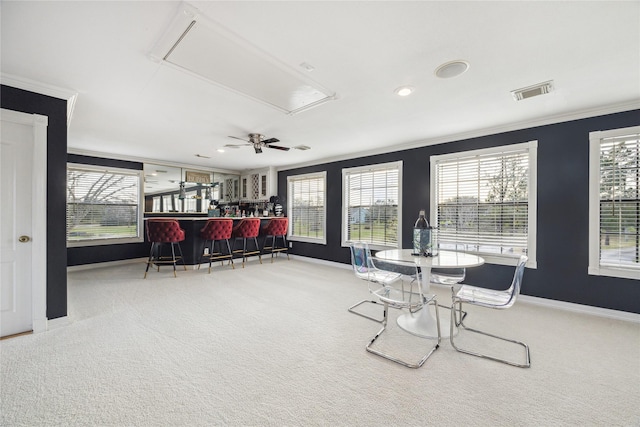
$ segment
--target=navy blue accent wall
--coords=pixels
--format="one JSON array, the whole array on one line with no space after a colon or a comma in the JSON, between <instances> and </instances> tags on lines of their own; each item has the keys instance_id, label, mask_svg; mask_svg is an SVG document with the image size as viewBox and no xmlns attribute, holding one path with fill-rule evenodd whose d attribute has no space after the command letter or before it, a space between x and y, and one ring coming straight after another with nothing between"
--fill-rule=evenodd
<instances>
[{"instance_id":1,"label":"navy blue accent wall","mask_svg":"<svg viewBox=\"0 0 640 427\"><path fill-rule=\"evenodd\" d=\"M589 132L636 126L640 124L640 110L624 112L502 133L390 153L282 171L278 175L278 193L283 200L287 196L287 176L323 171L327 171L327 245L294 242L290 253L342 263L350 263L349 249L341 247L341 189L342 169L379 163L403 160L403 180L402 243L405 248L410 247L412 226L421 208L429 212L430 172L430 156L538 140L537 219L537 269L526 269L523 281L522 293L526 295L636 313L640 313L640 280L625 279L588 275ZM504 287L510 283L514 272L514 267L487 264L467 271L467 282L493 288Z\"/></svg>"},{"instance_id":2,"label":"navy blue accent wall","mask_svg":"<svg viewBox=\"0 0 640 427\"><path fill-rule=\"evenodd\" d=\"M47 290L47 306L46 313L48 320L67 316L67 285L66 268L67 264L66 243L66 167L67 145L67 101L3 85L0 88L0 104L1 108L27 113L48 116L47 139L47 254L46 264Z\"/></svg>"},{"instance_id":3,"label":"navy blue accent wall","mask_svg":"<svg viewBox=\"0 0 640 427\"><path fill-rule=\"evenodd\" d=\"M104 245L77 247L71 247L67 248L67 265L72 266L97 263L148 257L149 244L142 242L140 243L135 243L111 245ZM67 158L67 162L74 163L117 168L139 170L143 170L143 163L137 162L79 155L69 154Z\"/></svg>"}]
</instances>

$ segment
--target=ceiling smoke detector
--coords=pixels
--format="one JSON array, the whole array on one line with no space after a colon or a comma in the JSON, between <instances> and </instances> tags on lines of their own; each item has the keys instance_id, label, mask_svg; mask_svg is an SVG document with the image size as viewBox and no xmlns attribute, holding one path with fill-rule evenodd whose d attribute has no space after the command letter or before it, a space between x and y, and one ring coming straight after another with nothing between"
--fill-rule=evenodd
<instances>
[{"instance_id":1,"label":"ceiling smoke detector","mask_svg":"<svg viewBox=\"0 0 640 427\"><path fill-rule=\"evenodd\" d=\"M518 101L541 95L549 93L553 90L553 81L552 80L523 88L518 89L511 91L513 98Z\"/></svg>"}]
</instances>

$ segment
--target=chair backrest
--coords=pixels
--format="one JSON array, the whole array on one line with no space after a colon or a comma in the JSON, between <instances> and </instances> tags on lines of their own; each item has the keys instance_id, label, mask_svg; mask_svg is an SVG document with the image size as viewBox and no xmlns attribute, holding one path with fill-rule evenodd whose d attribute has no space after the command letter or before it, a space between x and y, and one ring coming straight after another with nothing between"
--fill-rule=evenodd
<instances>
[{"instance_id":1,"label":"chair backrest","mask_svg":"<svg viewBox=\"0 0 640 427\"><path fill-rule=\"evenodd\" d=\"M508 308L512 306L515 302L520 292L521 288L522 280L525 267L528 260L527 256L522 255L519 260L515 271L511 286L504 292L510 294L510 299L500 308Z\"/></svg>"},{"instance_id":2,"label":"chair backrest","mask_svg":"<svg viewBox=\"0 0 640 427\"><path fill-rule=\"evenodd\" d=\"M259 218L244 218L233 228L232 234L234 237L247 238L251 238L256 237L259 235L261 219Z\"/></svg>"},{"instance_id":3,"label":"chair backrest","mask_svg":"<svg viewBox=\"0 0 640 427\"><path fill-rule=\"evenodd\" d=\"M269 220L262 233L269 236L283 236L287 234L288 230L288 217L281 217L279 218L273 218Z\"/></svg>"},{"instance_id":4,"label":"chair backrest","mask_svg":"<svg viewBox=\"0 0 640 427\"><path fill-rule=\"evenodd\" d=\"M466 268L431 268L430 282L432 283L446 285L453 285L464 281L466 274Z\"/></svg>"},{"instance_id":5,"label":"chair backrest","mask_svg":"<svg viewBox=\"0 0 640 427\"><path fill-rule=\"evenodd\" d=\"M226 240L231 238L232 231L233 227L233 220L229 218L212 218L208 219L203 229L201 229L201 237L206 240Z\"/></svg>"},{"instance_id":6,"label":"chair backrest","mask_svg":"<svg viewBox=\"0 0 640 427\"><path fill-rule=\"evenodd\" d=\"M369 271L374 268L371 262L371 253L367 243L363 242L352 242L350 245L352 267L356 276L361 279L368 280Z\"/></svg>"},{"instance_id":7,"label":"chair backrest","mask_svg":"<svg viewBox=\"0 0 640 427\"><path fill-rule=\"evenodd\" d=\"M146 222L146 228L148 241L153 242L165 243L185 241L185 232L180 226L177 220L164 218L149 218Z\"/></svg>"}]
</instances>

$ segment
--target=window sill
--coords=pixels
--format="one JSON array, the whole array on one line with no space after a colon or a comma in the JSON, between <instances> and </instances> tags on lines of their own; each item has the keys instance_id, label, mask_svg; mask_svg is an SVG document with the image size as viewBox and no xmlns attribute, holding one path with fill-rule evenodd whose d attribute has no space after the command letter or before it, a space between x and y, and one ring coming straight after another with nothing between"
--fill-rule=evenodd
<instances>
[{"instance_id":1,"label":"window sill","mask_svg":"<svg viewBox=\"0 0 640 427\"><path fill-rule=\"evenodd\" d=\"M623 268L605 267L589 267L588 272L589 275L602 276L630 279L640 280L640 269L634 269L630 268L628 269Z\"/></svg>"}]
</instances>

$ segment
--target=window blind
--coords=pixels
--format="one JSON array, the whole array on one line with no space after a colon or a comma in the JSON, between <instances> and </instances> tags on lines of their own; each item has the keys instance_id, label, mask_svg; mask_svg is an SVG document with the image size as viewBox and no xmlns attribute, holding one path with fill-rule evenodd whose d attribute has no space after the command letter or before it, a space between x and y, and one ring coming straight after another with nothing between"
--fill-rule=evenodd
<instances>
[{"instance_id":1,"label":"window blind","mask_svg":"<svg viewBox=\"0 0 640 427\"><path fill-rule=\"evenodd\" d=\"M343 183L345 202L343 215L346 235L344 242L363 241L373 245L389 247L398 247L399 234L398 225L399 212L400 178L400 163L393 164L343 170Z\"/></svg>"},{"instance_id":2,"label":"window blind","mask_svg":"<svg viewBox=\"0 0 640 427\"><path fill-rule=\"evenodd\" d=\"M292 176L288 177L288 199L289 233L290 237L314 240L325 240L325 188L326 174L319 174Z\"/></svg>"},{"instance_id":3,"label":"window blind","mask_svg":"<svg viewBox=\"0 0 640 427\"><path fill-rule=\"evenodd\" d=\"M640 267L640 133L600 139L599 151L600 155L599 208L600 231L599 248L599 258L601 266L626 267Z\"/></svg>"},{"instance_id":4,"label":"window blind","mask_svg":"<svg viewBox=\"0 0 640 427\"><path fill-rule=\"evenodd\" d=\"M444 158L435 162L435 180L436 225L439 230L439 246L444 249L456 249L488 254L515 256L528 253L529 207L529 148L524 148L511 151L507 149L502 151L488 150L486 154L463 155Z\"/></svg>"},{"instance_id":5,"label":"window blind","mask_svg":"<svg viewBox=\"0 0 640 427\"><path fill-rule=\"evenodd\" d=\"M104 239L140 238L140 210L141 198L140 185L141 175L138 171L108 170L100 170L89 167L79 166L69 164L67 170L67 241L72 242L90 241Z\"/></svg>"}]
</instances>

